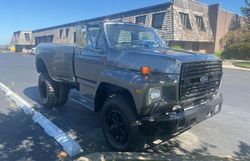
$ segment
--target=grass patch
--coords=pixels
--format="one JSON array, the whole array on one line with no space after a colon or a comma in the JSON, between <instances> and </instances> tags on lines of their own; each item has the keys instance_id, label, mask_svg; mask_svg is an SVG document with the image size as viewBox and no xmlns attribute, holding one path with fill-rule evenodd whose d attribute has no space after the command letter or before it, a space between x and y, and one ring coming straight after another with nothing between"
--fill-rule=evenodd
<instances>
[{"instance_id":1,"label":"grass patch","mask_svg":"<svg viewBox=\"0 0 250 161\"><path fill-rule=\"evenodd\" d=\"M177 45L173 45L175 46L171 46L171 49L178 50L184 50L181 46Z\"/></svg>"},{"instance_id":2,"label":"grass patch","mask_svg":"<svg viewBox=\"0 0 250 161\"><path fill-rule=\"evenodd\" d=\"M241 62L233 62L233 66L234 65L239 67L248 68L250 69L250 61L245 61Z\"/></svg>"}]
</instances>

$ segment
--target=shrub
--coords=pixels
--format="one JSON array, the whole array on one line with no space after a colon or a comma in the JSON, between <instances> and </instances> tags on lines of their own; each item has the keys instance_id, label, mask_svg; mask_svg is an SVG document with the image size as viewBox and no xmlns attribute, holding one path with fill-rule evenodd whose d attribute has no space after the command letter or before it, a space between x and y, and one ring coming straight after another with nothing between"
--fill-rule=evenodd
<instances>
[{"instance_id":1,"label":"shrub","mask_svg":"<svg viewBox=\"0 0 250 161\"><path fill-rule=\"evenodd\" d=\"M222 57L228 59L237 59L246 60L250 60L250 42L239 42L241 43L237 43L233 44L226 49L222 54Z\"/></svg>"},{"instance_id":2,"label":"shrub","mask_svg":"<svg viewBox=\"0 0 250 161\"><path fill-rule=\"evenodd\" d=\"M242 42L246 42L250 43L250 31L245 29L237 29L239 30L230 31L220 40L220 44L222 48L222 49L226 49L230 47L231 45Z\"/></svg>"},{"instance_id":3,"label":"shrub","mask_svg":"<svg viewBox=\"0 0 250 161\"><path fill-rule=\"evenodd\" d=\"M216 56L221 58L222 57L222 53L224 52L218 51L214 53L215 55Z\"/></svg>"},{"instance_id":4,"label":"shrub","mask_svg":"<svg viewBox=\"0 0 250 161\"><path fill-rule=\"evenodd\" d=\"M184 50L181 46L177 45L173 45L172 47L171 45L171 49L180 50Z\"/></svg>"}]
</instances>

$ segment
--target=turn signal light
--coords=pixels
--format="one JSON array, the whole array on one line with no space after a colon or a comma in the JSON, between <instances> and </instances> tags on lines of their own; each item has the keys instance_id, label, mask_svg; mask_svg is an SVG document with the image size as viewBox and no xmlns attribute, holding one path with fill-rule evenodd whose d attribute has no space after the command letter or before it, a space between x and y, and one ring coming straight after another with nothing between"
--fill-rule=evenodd
<instances>
[{"instance_id":1,"label":"turn signal light","mask_svg":"<svg viewBox=\"0 0 250 161\"><path fill-rule=\"evenodd\" d=\"M141 74L144 75L149 75L151 72L151 68L148 66L142 66L141 69Z\"/></svg>"}]
</instances>

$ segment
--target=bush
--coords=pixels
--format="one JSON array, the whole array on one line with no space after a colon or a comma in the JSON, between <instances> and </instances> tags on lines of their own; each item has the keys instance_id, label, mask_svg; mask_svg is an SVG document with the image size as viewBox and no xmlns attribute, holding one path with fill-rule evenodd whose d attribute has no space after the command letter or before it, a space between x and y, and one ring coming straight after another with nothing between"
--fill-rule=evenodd
<instances>
[{"instance_id":1,"label":"bush","mask_svg":"<svg viewBox=\"0 0 250 161\"><path fill-rule=\"evenodd\" d=\"M245 29L237 29L239 30L230 31L220 40L220 44L222 48L222 49L226 49L232 45L238 43L242 42L246 42L250 43L250 31Z\"/></svg>"},{"instance_id":2,"label":"bush","mask_svg":"<svg viewBox=\"0 0 250 161\"><path fill-rule=\"evenodd\" d=\"M172 47L171 45L171 49L180 50L184 50L181 46L177 45L173 45Z\"/></svg>"},{"instance_id":3,"label":"bush","mask_svg":"<svg viewBox=\"0 0 250 161\"><path fill-rule=\"evenodd\" d=\"M222 57L228 59L237 59L246 60L250 60L250 42L240 42L242 43L237 43L233 44L226 49L222 54Z\"/></svg>"},{"instance_id":4,"label":"bush","mask_svg":"<svg viewBox=\"0 0 250 161\"><path fill-rule=\"evenodd\" d=\"M220 51L218 51L214 53L215 55L216 56L221 58L222 56L222 52Z\"/></svg>"}]
</instances>

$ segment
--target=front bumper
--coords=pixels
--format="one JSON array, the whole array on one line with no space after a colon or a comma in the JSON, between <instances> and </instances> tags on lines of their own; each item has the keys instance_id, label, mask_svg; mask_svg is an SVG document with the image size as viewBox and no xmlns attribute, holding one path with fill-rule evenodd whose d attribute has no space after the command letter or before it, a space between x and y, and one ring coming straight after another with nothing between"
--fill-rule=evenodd
<instances>
[{"instance_id":1,"label":"front bumper","mask_svg":"<svg viewBox=\"0 0 250 161\"><path fill-rule=\"evenodd\" d=\"M144 116L141 120L141 128L144 134L152 136L168 136L182 131L192 126L190 125L196 124L213 116L217 114L221 111L223 99L221 94L219 94L216 98L194 106L186 107L185 110L178 112L170 112L163 115L152 115L145 117Z\"/></svg>"}]
</instances>

